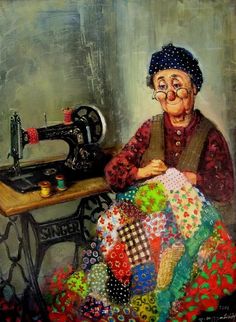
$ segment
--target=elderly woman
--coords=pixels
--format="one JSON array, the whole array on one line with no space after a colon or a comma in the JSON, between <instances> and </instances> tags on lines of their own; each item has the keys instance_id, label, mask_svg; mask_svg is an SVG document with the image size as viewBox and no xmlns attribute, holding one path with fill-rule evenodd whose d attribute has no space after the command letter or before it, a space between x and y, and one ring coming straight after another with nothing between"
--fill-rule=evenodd
<instances>
[{"instance_id":1,"label":"elderly woman","mask_svg":"<svg viewBox=\"0 0 236 322\"><path fill-rule=\"evenodd\" d=\"M236 248L227 232L220 215L212 202L223 204L229 203L233 193L233 167L226 141L215 125L194 108L195 98L201 87L203 81L202 74L197 61L188 50L170 44L152 55L149 72L150 76L150 86L154 89L153 96L161 105L164 113L153 117L145 122L117 156L108 163L105 170L107 180L114 191L118 191L115 202L98 218L97 231L98 238L93 241L90 248L85 250L82 260L83 270L68 280L72 291L78 283L76 290L83 299L80 309L81 314L93 321L164 322L168 320L177 321L192 321L203 311L215 311L222 297L235 291L236 287Z\"/></svg>"},{"instance_id":2,"label":"elderly woman","mask_svg":"<svg viewBox=\"0 0 236 322\"><path fill-rule=\"evenodd\" d=\"M213 123L204 117L200 111L194 109L195 98L201 88L203 81L202 73L196 60L188 50L171 45L163 46L161 51L157 52L152 55L149 71L150 77L150 86L154 88L153 96L161 105L164 112L163 115L157 115L145 122L138 130L134 136L118 155L106 166L106 179L114 190L122 190L133 184L138 180L148 178L156 175L163 170L163 161L167 167L174 167L178 169L211 200L218 202L229 202L232 198L234 183L232 162L226 141L223 136Z\"/></svg>"},{"instance_id":3,"label":"elderly woman","mask_svg":"<svg viewBox=\"0 0 236 322\"><path fill-rule=\"evenodd\" d=\"M149 71L149 84L153 89L153 98L160 103L164 113L151 118L144 123L116 157L110 161L105 170L107 180L113 190L118 192L116 203L98 220L98 234L101 240L101 251L109 269L109 276L107 285L109 301L121 304L130 304L141 321L166 321L167 319L191 321L203 311L215 310L221 297L232 292L236 289L235 265L236 253L234 246L213 203L224 205L230 202L233 194L234 183L232 162L226 140L216 126L194 107L196 95L201 89L203 78L198 62L188 50L169 44L152 55Z\"/></svg>"}]
</instances>

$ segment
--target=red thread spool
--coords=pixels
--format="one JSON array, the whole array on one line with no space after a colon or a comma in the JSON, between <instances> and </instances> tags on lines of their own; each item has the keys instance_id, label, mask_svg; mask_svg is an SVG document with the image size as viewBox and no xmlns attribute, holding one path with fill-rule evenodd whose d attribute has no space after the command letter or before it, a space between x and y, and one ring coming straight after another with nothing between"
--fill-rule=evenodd
<instances>
[{"instance_id":1,"label":"red thread spool","mask_svg":"<svg viewBox=\"0 0 236 322\"><path fill-rule=\"evenodd\" d=\"M65 125L69 125L73 123L72 120L72 115L73 109L71 108L66 108L63 110L64 116L64 123Z\"/></svg>"},{"instance_id":2,"label":"red thread spool","mask_svg":"<svg viewBox=\"0 0 236 322\"><path fill-rule=\"evenodd\" d=\"M38 132L36 128L29 128L26 130L28 135L29 144L37 144L39 141L39 137Z\"/></svg>"}]
</instances>

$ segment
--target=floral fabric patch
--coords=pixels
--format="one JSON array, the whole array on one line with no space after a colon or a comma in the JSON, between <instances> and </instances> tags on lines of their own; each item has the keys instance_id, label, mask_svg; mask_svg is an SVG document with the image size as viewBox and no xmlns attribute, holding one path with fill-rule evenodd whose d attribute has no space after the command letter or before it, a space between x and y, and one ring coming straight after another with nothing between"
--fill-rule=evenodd
<instances>
[{"instance_id":1,"label":"floral fabric patch","mask_svg":"<svg viewBox=\"0 0 236 322\"><path fill-rule=\"evenodd\" d=\"M163 250L169 247L175 243L182 240L183 239L181 233L178 228L176 221L176 219L173 213L170 203L168 201L167 206L164 212L166 223L165 229L161 232L162 244L162 248Z\"/></svg>"},{"instance_id":2,"label":"floral fabric patch","mask_svg":"<svg viewBox=\"0 0 236 322\"><path fill-rule=\"evenodd\" d=\"M165 189L163 183L159 183L155 182L157 183L151 183L140 186L135 196L135 205L144 212L147 213L152 213L161 211L165 208L167 200L165 193Z\"/></svg>"},{"instance_id":3,"label":"floral fabric patch","mask_svg":"<svg viewBox=\"0 0 236 322\"><path fill-rule=\"evenodd\" d=\"M84 271L77 271L70 276L67 281L67 285L69 289L70 290L76 293L83 298L84 298L88 295L89 291L89 285L88 287L87 277Z\"/></svg>"},{"instance_id":4,"label":"floral fabric patch","mask_svg":"<svg viewBox=\"0 0 236 322\"><path fill-rule=\"evenodd\" d=\"M129 259L126 252L126 248L124 243L118 242L117 243L108 253L106 257L106 262L109 267L113 273L117 280L126 285L130 283L131 271L131 267Z\"/></svg>"},{"instance_id":5,"label":"floral fabric patch","mask_svg":"<svg viewBox=\"0 0 236 322\"><path fill-rule=\"evenodd\" d=\"M153 239L160 236L164 231L165 230L166 220L165 215L161 212L157 213L153 213L146 217L142 222L144 228L147 236L149 239Z\"/></svg>"},{"instance_id":6,"label":"floral fabric patch","mask_svg":"<svg viewBox=\"0 0 236 322\"><path fill-rule=\"evenodd\" d=\"M101 215L98 221L97 228L97 232L98 236L101 241L100 251L105 255L106 255L109 250L112 249L118 238L117 228L118 229L119 228L126 223L126 219L121 209L116 204L112 206L106 211L106 212Z\"/></svg>"},{"instance_id":7,"label":"floral fabric patch","mask_svg":"<svg viewBox=\"0 0 236 322\"><path fill-rule=\"evenodd\" d=\"M139 209L133 204L129 201L123 201L118 204L120 208L123 212L127 220L127 222L131 222L135 220L141 220L141 221L145 219L147 215L142 211Z\"/></svg>"},{"instance_id":8,"label":"floral fabric patch","mask_svg":"<svg viewBox=\"0 0 236 322\"><path fill-rule=\"evenodd\" d=\"M88 296L83 304L80 308L79 310L81 315L85 317L93 320L97 320L101 318L105 315L109 315L108 314L110 310L110 306L105 306L103 302L96 299L90 296Z\"/></svg>"},{"instance_id":9,"label":"floral fabric patch","mask_svg":"<svg viewBox=\"0 0 236 322\"><path fill-rule=\"evenodd\" d=\"M174 216L175 216L178 228L184 238L188 238L192 237L197 230L201 222L201 216L202 202L197 192L191 184L187 182L187 184L177 191L173 191L169 193L169 201L171 205Z\"/></svg>"}]
</instances>

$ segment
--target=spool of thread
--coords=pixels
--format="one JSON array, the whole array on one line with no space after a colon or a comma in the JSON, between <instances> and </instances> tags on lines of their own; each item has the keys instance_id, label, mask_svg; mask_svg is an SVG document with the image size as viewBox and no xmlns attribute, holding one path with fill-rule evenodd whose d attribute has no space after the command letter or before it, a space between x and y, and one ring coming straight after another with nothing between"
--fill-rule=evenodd
<instances>
[{"instance_id":1,"label":"spool of thread","mask_svg":"<svg viewBox=\"0 0 236 322\"><path fill-rule=\"evenodd\" d=\"M59 175L56 176L57 184L56 190L57 189L59 191L63 191L67 189L67 187L65 185L64 176L59 174Z\"/></svg>"},{"instance_id":2,"label":"spool of thread","mask_svg":"<svg viewBox=\"0 0 236 322\"><path fill-rule=\"evenodd\" d=\"M64 117L64 124L67 125L74 123L72 121L72 115L73 109L68 107L68 108L63 109Z\"/></svg>"},{"instance_id":3,"label":"spool of thread","mask_svg":"<svg viewBox=\"0 0 236 322\"><path fill-rule=\"evenodd\" d=\"M40 193L41 197L46 198L51 196L52 192L51 183L48 181L43 181L39 183L40 189L41 187Z\"/></svg>"},{"instance_id":4,"label":"spool of thread","mask_svg":"<svg viewBox=\"0 0 236 322\"><path fill-rule=\"evenodd\" d=\"M28 135L28 138L29 144L37 144L39 141L39 137L38 132L36 128L28 128L26 131Z\"/></svg>"}]
</instances>

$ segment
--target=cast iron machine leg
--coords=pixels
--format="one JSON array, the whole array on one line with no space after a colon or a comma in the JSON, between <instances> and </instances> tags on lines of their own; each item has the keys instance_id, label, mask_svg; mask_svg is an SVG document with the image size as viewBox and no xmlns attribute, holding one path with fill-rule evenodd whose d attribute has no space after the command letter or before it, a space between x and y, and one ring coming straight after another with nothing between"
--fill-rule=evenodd
<instances>
[{"instance_id":1,"label":"cast iron machine leg","mask_svg":"<svg viewBox=\"0 0 236 322\"><path fill-rule=\"evenodd\" d=\"M75 246L73 265L74 270L78 268L78 253L79 247L92 238L91 237L89 231L86 227L85 220L90 221L95 224L96 223L100 213L108 208L112 201L108 195L104 193L105 194L96 195L84 198L80 202L75 212L69 216L43 222L36 222L31 213L25 213L20 215L22 228L22 244L25 256L25 259L28 270L30 285L32 288L40 310L42 321L45 322L49 321L47 309L38 282L38 278L45 253L49 247L57 243L69 241L74 242ZM32 251L29 231L29 227L31 227L34 234L36 251L35 259L32 258Z\"/></svg>"}]
</instances>

